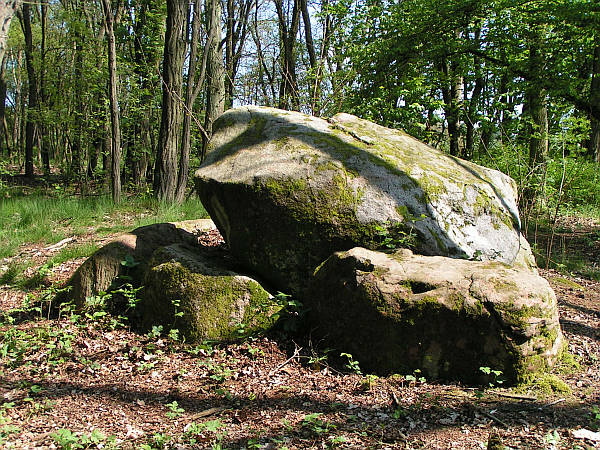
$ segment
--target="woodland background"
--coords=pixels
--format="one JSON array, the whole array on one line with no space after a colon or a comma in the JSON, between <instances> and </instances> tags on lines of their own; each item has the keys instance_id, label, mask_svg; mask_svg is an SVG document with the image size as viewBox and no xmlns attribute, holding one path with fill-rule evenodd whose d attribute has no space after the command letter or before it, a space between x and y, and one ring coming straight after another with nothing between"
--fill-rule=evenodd
<instances>
[{"instance_id":1,"label":"woodland background","mask_svg":"<svg viewBox=\"0 0 600 450\"><path fill-rule=\"evenodd\" d=\"M523 215L529 217L541 200L546 212L560 208L595 209L600 199L598 165L600 151L600 5L590 0L441 0L411 0L396 2L377 0L104 0L100 1L52 0L24 3L17 10L0 65L0 172L23 171L26 177L55 170L77 183L84 194L91 179L111 179L113 198L118 202L122 192L144 192L166 202L183 201L191 168L199 165L215 118L226 109L243 104L267 105L324 116L346 111L386 126L401 128L420 139L451 154L493 167L511 175L519 182Z\"/></svg>"}]
</instances>

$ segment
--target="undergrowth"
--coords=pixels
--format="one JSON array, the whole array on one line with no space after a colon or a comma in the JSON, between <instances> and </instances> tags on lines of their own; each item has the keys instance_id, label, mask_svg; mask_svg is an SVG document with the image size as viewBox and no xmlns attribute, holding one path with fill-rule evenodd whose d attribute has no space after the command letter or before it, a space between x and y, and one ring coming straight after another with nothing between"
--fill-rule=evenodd
<instances>
[{"instance_id":1,"label":"undergrowth","mask_svg":"<svg viewBox=\"0 0 600 450\"><path fill-rule=\"evenodd\" d=\"M22 196L11 196L0 199L0 258L6 258L14 255L21 246L27 243L44 244L54 244L65 238L84 235L91 233L106 234L128 230L140 226L156 223L195 219L208 216L206 212L197 198L188 199L181 205L167 205L148 198L132 196L116 206L108 196L70 197L59 195L50 195L41 191ZM55 257L57 261L71 259L67 252L74 252L72 257L87 256L89 248L81 248L77 250L70 248Z\"/></svg>"}]
</instances>

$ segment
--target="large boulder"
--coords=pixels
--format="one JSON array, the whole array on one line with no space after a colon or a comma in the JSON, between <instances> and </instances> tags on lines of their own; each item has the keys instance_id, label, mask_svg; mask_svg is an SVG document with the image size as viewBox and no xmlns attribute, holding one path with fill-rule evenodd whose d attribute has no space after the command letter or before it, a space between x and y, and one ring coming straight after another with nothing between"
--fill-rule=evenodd
<instances>
[{"instance_id":1,"label":"large boulder","mask_svg":"<svg viewBox=\"0 0 600 450\"><path fill-rule=\"evenodd\" d=\"M340 351L350 353L366 369L381 373L410 373L416 369L422 370L428 378L457 379L468 382L481 382L484 375L479 369L485 367L504 372L502 377L511 382L522 380L530 374L553 364L563 347L563 339L559 324L556 299L546 280L531 271L497 262L483 262L415 255L409 250L401 250L391 255L356 247L350 251L335 253L316 270L306 302L315 333L325 338Z\"/></svg>"},{"instance_id":2,"label":"large boulder","mask_svg":"<svg viewBox=\"0 0 600 450\"><path fill-rule=\"evenodd\" d=\"M490 260L535 267L527 242L521 236L514 181L501 173L447 155L397 130L388 129L347 114L339 114L328 120L270 108L247 106L229 110L215 122L214 133L205 162L195 175L196 187L202 201L234 254L251 267L280 287L296 293L302 292L306 282L315 267L335 251L361 246L373 249L411 247L419 254Z\"/></svg>"},{"instance_id":3,"label":"large boulder","mask_svg":"<svg viewBox=\"0 0 600 450\"><path fill-rule=\"evenodd\" d=\"M200 249L179 244L159 248L152 257L144 283L143 300L138 307L141 311L142 325L147 328L160 324L167 328L177 329L188 342L207 340L229 340L266 331L276 322L281 306L256 280L232 271L225 262L222 252L208 248Z\"/></svg>"},{"instance_id":4,"label":"large boulder","mask_svg":"<svg viewBox=\"0 0 600 450\"><path fill-rule=\"evenodd\" d=\"M123 282L130 282L134 285L140 285L148 268L147 264L154 252L160 247L178 243L186 243L192 245L198 244L197 233L203 230L214 228L214 223L209 219L200 219L173 223L159 223L140 227L128 233L121 234L113 239L97 251L84 262L73 275L67 284L71 290L61 295L60 301L72 300L76 306L81 307L85 304L86 298L108 290L119 277L124 277Z\"/></svg>"}]
</instances>

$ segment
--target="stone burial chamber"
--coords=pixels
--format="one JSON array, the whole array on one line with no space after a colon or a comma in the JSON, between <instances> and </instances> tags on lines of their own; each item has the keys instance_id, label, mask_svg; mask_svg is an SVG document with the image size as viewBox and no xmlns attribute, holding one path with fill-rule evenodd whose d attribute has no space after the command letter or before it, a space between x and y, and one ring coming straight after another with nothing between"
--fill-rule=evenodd
<instances>
[{"instance_id":1,"label":"stone burial chamber","mask_svg":"<svg viewBox=\"0 0 600 450\"><path fill-rule=\"evenodd\" d=\"M196 298L184 310L185 331L190 338L231 337L232 327L252 316L251 327L266 331L280 312L256 277L267 283L272 291L290 293L307 307L307 328L340 352L350 353L367 370L380 374L409 373L418 368L429 378L481 382L481 366L502 371L507 380L515 382L554 365L564 346L554 292L538 274L531 250L521 233L515 181L499 172L447 155L405 134L344 113L326 119L264 107L244 106L227 111L216 121L204 164L195 172L195 189L228 246L228 256L241 271L235 274L217 258L202 256L204 250L181 239L162 240L143 255L144 263L137 276L147 293L140 303L146 323L171 315L173 300ZM219 322L219 333L203 328L207 317ZM206 276L221 276L206 289ZM223 292L229 306L222 308Z\"/></svg>"}]
</instances>

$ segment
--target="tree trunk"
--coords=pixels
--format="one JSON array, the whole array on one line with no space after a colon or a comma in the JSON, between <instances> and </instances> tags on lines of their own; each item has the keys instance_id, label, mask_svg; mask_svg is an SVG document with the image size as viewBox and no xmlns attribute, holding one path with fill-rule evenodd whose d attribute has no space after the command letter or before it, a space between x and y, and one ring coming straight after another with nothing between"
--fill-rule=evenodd
<instances>
[{"instance_id":1,"label":"tree trunk","mask_svg":"<svg viewBox=\"0 0 600 450\"><path fill-rule=\"evenodd\" d=\"M111 2L110 0L102 0L102 4L105 16L106 34L108 45L109 90L110 111L111 123L111 133L112 137L111 146L111 191L114 204L121 202L121 181L120 174L121 152L121 129L120 131L117 77L116 48L114 30L114 19Z\"/></svg>"},{"instance_id":2,"label":"tree trunk","mask_svg":"<svg viewBox=\"0 0 600 450\"><path fill-rule=\"evenodd\" d=\"M159 143L154 172L154 194L159 200L170 203L174 202L177 179L177 150L182 118L182 109L181 100L183 77L182 73L185 59L187 15L189 11L189 0L167 0L167 16L162 77L163 79L162 112L159 139Z\"/></svg>"},{"instance_id":3,"label":"tree trunk","mask_svg":"<svg viewBox=\"0 0 600 450\"><path fill-rule=\"evenodd\" d=\"M131 19L135 37L133 42L135 63L134 71L139 81L141 93L140 100L140 108L134 112L134 137L136 144L128 154L133 183L140 188L146 183L149 162L153 149L151 143L151 119L153 111L153 95L154 83L152 78L159 64L159 53L151 50L144 43L152 38L153 11L154 3L146 1L141 3L138 9L131 9Z\"/></svg>"},{"instance_id":4,"label":"tree trunk","mask_svg":"<svg viewBox=\"0 0 600 450\"><path fill-rule=\"evenodd\" d=\"M592 77L590 89L590 103L600 109L600 45L597 45L594 50L594 53L592 69ZM589 151L596 162L600 162L600 119L591 114L590 115L590 123L591 127L589 143Z\"/></svg>"},{"instance_id":5,"label":"tree trunk","mask_svg":"<svg viewBox=\"0 0 600 450\"><path fill-rule=\"evenodd\" d=\"M540 173L543 169L547 155L548 149L548 120L546 100L546 91L542 86L540 81L543 79L545 63L542 51L542 30L536 30L529 40L529 79L527 80L528 86L526 90L527 110L530 118L529 137L529 167L532 173Z\"/></svg>"},{"instance_id":6,"label":"tree trunk","mask_svg":"<svg viewBox=\"0 0 600 450\"><path fill-rule=\"evenodd\" d=\"M191 127L193 108L197 94L195 91L195 84L198 56L198 41L201 21L200 0L193 0L191 3L193 10L191 14L191 36L189 44L189 64L188 77L185 94L185 108L183 120L183 126L180 151L179 167L175 197L176 202L180 203L184 200L186 187L189 174L189 161L191 142Z\"/></svg>"},{"instance_id":7,"label":"tree trunk","mask_svg":"<svg viewBox=\"0 0 600 450\"><path fill-rule=\"evenodd\" d=\"M477 121L477 112L482 91L485 83L483 78L480 58L474 56L473 61L475 73L475 82L469 103L469 106L466 115L466 120L465 147L464 156L468 159L472 159L474 155L474 147L475 125ZM479 28L475 31L474 42L474 46L479 47L481 30Z\"/></svg>"},{"instance_id":8,"label":"tree trunk","mask_svg":"<svg viewBox=\"0 0 600 450\"><path fill-rule=\"evenodd\" d=\"M7 133L8 133L6 121L6 96L7 92L6 73L6 66L7 58L3 57L0 61L0 150L6 142L7 150L7 156L9 153L9 141ZM0 155L2 155L3 151L0 151Z\"/></svg>"},{"instance_id":9,"label":"tree trunk","mask_svg":"<svg viewBox=\"0 0 600 450\"><path fill-rule=\"evenodd\" d=\"M47 136L46 127L42 115L42 108L45 104L47 100L46 85L45 72L46 68L45 64L46 56L46 44L47 16L48 4L44 2L41 5L41 42L40 87L40 95L39 116L40 120L39 124L39 128L41 136L40 143L40 151L43 168L46 174L50 173L49 141Z\"/></svg>"},{"instance_id":10,"label":"tree trunk","mask_svg":"<svg viewBox=\"0 0 600 450\"><path fill-rule=\"evenodd\" d=\"M6 40L8 36L9 32L10 24L14 15L15 11L19 8L22 0L0 0L0 61L4 60L3 59L6 48Z\"/></svg>"},{"instance_id":11,"label":"tree trunk","mask_svg":"<svg viewBox=\"0 0 600 450\"><path fill-rule=\"evenodd\" d=\"M460 156L459 140L460 136L460 124L459 126L463 83L462 78L457 74L458 70L457 65L445 60L442 63L442 69L444 76L442 91L445 106L444 110L446 119L449 139L449 153L453 156Z\"/></svg>"},{"instance_id":12,"label":"tree trunk","mask_svg":"<svg viewBox=\"0 0 600 450\"><path fill-rule=\"evenodd\" d=\"M226 4L227 20L226 24L225 53L225 69L226 73L225 82L225 110L233 107L235 84L239 64L249 29L248 24L251 10L254 4L254 0L239 0L236 8L236 0L227 0Z\"/></svg>"},{"instance_id":13,"label":"tree trunk","mask_svg":"<svg viewBox=\"0 0 600 450\"><path fill-rule=\"evenodd\" d=\"M225 72L223 62L221 43L221 8L219 0L207 0L206 5L207 29L210 40L207 44L208 57L207 58L207 101L205 127L206 135L203 144L202 159L204 158L208 141L212 135L213 123L224 112L225 98L225 83L224 85Z\"/></svg>"},{"instance_id":14,"label":"tree trunk","mask_svg":"<svg viewBox=\"0 0 600 450\"><path fill-rule=\"evenodd\" d=\"M300 9L299 0L293 0L292 14L290 19L284 10L283 4L283 0L274 0L278 18L278 22L281 45L281 78L279 97L279 109L286 109L299 110L299 95L296 76L295 51L296 37L298 33L300 18Z\"/></svg>"},{"instance_id":15,"label":"tree trunk","mask_svg":"<svg viewBox=\"0 0 600 450\"><path fill-rule=\"evenodd\" d=\"M312 85L309 89L311 112L312 115L318 115L320 108L317 106L320 102L320 90L319 69L312 33L312 29L309 11L308 8L307 0L299 0L301 8L303 22L304 24L305 38L311 71Z\"/></svg>"},{"instance_id":16,"label":"tree trunk","mask_svg":"<svg viewBox=\"0 0 600 450\"><path fill-rule=\"evenodd\" d=\"M22 9L22 26L25 39L25 51L28 80L28 104L25 135L25 173L26 177L33 177L34 171L33 155L35 122L35 116L37 112L38 105L37 86L37 82L33 60L33 44L29 3L24 3Z\"/></svg>"},{"instance_id":17,"label":"tree trunk","mask_svg":"<svg viewBox=\"0 0 600 450\"><path fill-rule=\"evenodd\" d=\"M258 8L255 8L254 18L253 22L252 33L253 40L255 45L259 68L259 81L263 94L263 99L261 103L266 106L270 106L274 103L276 95L275 88L275 84L273 75L267 66L261 44L261 38L259 34L258 23ZM269 89L268 91L264 81L264 76L266 76L268 83Z\"/></svg>"}]
</instances>

